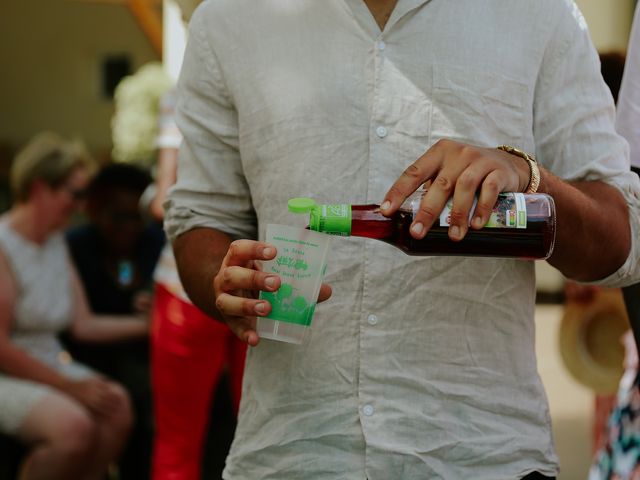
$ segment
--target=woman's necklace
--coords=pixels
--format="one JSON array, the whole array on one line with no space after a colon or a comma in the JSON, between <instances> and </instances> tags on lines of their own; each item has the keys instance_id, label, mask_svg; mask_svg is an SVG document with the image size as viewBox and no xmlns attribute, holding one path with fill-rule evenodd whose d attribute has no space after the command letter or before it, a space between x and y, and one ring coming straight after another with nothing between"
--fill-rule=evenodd
<instances>
[{"instance_id":1,"label":"woman's necklace","mask_svg":"<svg viewBox=\"0 0 640 480\"><path fill-rule=\"evenodd\" d=\"M132 261L128 260L120 260L117 264L117 279L119 286L124 287L129 287L133 284L134 276L134 265Z\"/></svg>"}]
</instances>

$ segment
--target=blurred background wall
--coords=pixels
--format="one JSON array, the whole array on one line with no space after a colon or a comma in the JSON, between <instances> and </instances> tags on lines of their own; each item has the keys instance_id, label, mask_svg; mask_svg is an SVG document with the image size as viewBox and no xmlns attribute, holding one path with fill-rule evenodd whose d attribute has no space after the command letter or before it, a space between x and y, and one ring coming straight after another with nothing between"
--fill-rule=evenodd
<instances>
[{"instance_id":1,"label":"blurred background wall","mask_svg":"<svg viewBox=\"0 0 640 480\"><path fill-rule=\"evenodd\" d=\"M104 156L111 146L110 119L113 112L113 101L106 93L104 84L109 72L115 74L125 61L132 73L147 62L161 58L128 5L142 2L119 0L3 0L0 9L0 136L0 164L6 161L1 152L23 143L34 133L43 129L54 129L65 135L80 135L94 152ZM585 15L595 43L599 50L625 49L631 21L634 0L578 0L578 4ZM173 22L167 22L165 14L165 22L172 31L170 37L182 42ZM165 31L165 50L170 58L175 58L172 45L166 43L167 35ZM170 62L169 69L175 69L175 62Z\"/></svg>"},{"instance_id":2,"label":"blurred background wall","mask_svg":"<svg viewBox=\"0 0 640 480\"><path fill-rule=\"evenodd\" d=\"M593 39L596 46L600 51L617 50L626 50L630 26L631 21L635 4L635 0L578 0L577 3L586 18Z\"/></svg>"},{"instance_id":3,"label":"blurred background wall","mask_svg":"<svg viewBox=\"0 0 640 480\"><path fill-rule=\"evenodd\" d=\"M82 137L91 150L101 155L110 150L111 144L110 120L113 113L113 101L105 90L107 78L128 62L131 72L149 61L159 59L150 42L125 3L63 0L2 0L0 7L0 110L0 143L12 147L23 143L36 132L45 129L54 130L66 136Z\"/></svg>"},{"instance_id":4,"label":"blurred background wall","mask_svg":"<svg viewBox=\"0 0 640 480\"><path fill-rule=\"evenodd\" d=\"M98 158L107 160L111 149L111 120L115 106L109 90L121 75L134 72L142 65L150 61L163 59L171 76L177 76L184 40L179 11L173 2L164 0L164 55L154 50L153 43L125 0L4 0L0 9L0 63L3 73L0 77L0 187L14 151L36 132L46 129L56 130L64 135L81 137ZM585 16L596 47L601 51L626 50L635 0L578 0L578 4ZM541 288L554 292L562 281L555 271L542 266L539 273Z\"/></svg>"}]
</instances>

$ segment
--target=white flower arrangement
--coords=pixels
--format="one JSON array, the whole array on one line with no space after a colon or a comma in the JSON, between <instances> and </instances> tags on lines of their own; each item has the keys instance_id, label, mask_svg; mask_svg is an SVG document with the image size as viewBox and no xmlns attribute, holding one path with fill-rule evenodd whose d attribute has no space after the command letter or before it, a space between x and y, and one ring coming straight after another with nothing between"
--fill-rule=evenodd
<instances>
[{"instance_id":1,"label":"white flower arrangement","mask_svg":"<svg viewBox=\"0 0 640 480\"><path fill-rule=\"evenodd\" d=\"M125 77L117 86L115 92L115 113L111 121L113 146L112 155L116 162L135 163L148 168L154 161L154 156L156 149L156 138L158 134L158 120L160 99L165 92L173 86L173 81L159 62L151 62L141 67L135 74Z\"/></svg>"}]
</instances>

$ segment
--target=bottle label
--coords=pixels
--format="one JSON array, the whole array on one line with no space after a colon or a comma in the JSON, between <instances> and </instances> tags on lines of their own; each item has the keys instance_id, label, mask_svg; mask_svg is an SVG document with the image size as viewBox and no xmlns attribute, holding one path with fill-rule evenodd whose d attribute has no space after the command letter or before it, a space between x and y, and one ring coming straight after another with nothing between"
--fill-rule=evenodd
<instances>
[{"instance_id":1,"label":"bottle label","mask_svg":"<svg viewBox=\"0 0 640 480\"><path fill-rule=\"evenodd\" d=\"M324 233L341 236L351 236L352 213L350 204L335 204L333 205L321 205L311 214L311 228ZM313 217L317 214L317 218Z\"/></svg>"},{"instance_id":2,"label":"bottle label","mask_svg":"<svg viewBox=\"0 0 640 480\"><path fill-rule=\"evenodd\" d=\"M524 229L527 225L527 216L525 198L523 193L511 192L499 194L495 205L488 221L485 227L492 228L513 228ZM450 214L453 201L451 198L447 203L440 216L440 226L450 226ZM478 201L476 199L471 209L469 217L469 225L470 223Z\"/></svg>"}]
</instances>

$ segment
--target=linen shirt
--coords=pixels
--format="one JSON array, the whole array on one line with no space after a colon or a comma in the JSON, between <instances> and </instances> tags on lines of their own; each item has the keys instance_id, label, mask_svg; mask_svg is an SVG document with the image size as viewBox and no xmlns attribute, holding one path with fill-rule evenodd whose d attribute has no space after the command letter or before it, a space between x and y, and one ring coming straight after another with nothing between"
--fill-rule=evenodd
<instances>
[{"instance_id":1,"label":"linen shirt","mask_svg":"<svg viewBox=\"0 0 640 480\"><path fill-rule=\"evenodd\" d=\"M578 8L569 0L400 0L382 32L362 0L207 0L193 15L179 86L178 123L183 135L177 183L169 195L166 229L172 238L194 227L214 227L236 238L264 238L266 223L304 225L304 220L286 211L289 197L309 196L321 203L378 203L401 172L441 138L485 146L510 144L536 154L543 166L565 179L600 179L620 188L631 208L635 244L627 262L604 282L612 285L637 279L638 181L629 171L627 145L614 131L614 102L599 73L597 56ZM248 352L238 426L224 474L224 479L515 479L534 471L553 476L557 471L547 400L537 371L534 344L535 277L532 261L454 257L411 257L382 242L357 238L334 238L325 280L334 287L332 298L317 306L308 343L298 346L265 340Z\"/></svg>"},{"instance_id":2,"label":"linen shirt","mask_svg":"<svg viewBox=\"0 0 640 480\"><path fill-rule=\"evenodd\" d=\"M619 94L618 101L616 124L617 131L628 141L630 148L630 161L633 166L640 168L640 3L636 7L627 53L624 72Z\"/></svg>"}]
</instances>

